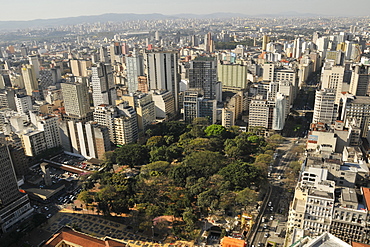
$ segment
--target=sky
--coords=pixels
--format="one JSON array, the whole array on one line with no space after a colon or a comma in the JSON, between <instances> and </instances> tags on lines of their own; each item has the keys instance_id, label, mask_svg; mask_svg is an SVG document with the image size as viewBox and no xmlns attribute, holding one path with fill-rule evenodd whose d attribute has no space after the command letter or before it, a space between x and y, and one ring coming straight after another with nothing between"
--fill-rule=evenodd
<instances>
[{"instance_id":1,"label":"sky","mask_svg":"<svg viewBox=\"0 0 370 247\"><path fill-rule=\"evenodd\" d=\"M73 17L87 15L98 15L108 13L133 13L140 14L159 13L168 15L184 13L201 14L206 14L220 12L240 13L249 15L264 14L278 14L284 12L294 11L301 13L309 13L326 15L345 16L369 16L370 0L269 0L135 0L33 0L0 0L1 11L0 17L0 21L45 19L67 17Z\"/></svg>"}]
</instances>

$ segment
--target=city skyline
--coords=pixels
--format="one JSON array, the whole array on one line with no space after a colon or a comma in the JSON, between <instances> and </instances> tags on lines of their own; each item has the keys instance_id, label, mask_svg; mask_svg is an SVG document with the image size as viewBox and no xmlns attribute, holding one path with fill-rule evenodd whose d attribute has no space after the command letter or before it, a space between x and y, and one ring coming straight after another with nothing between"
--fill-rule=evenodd
<instances>
[{"instance_id":1,"label":"city skyline","mask_svg":"<svg viewBox=\"0 0 370 247\"><path fill-rule=\"evenodd\" d=\"M175 15L185 13L205 15L208 14L221 12L238 13L252 16L257 15L267 15L294 12L301 14L309 13L318 15L337 16L368 16L367 7L370 7L370 3L365 0L356 0L350 5L343 0L332 1L334 0L325 1L313 0L308 1L280 0L260 0L262 1L250 0L245 1L237 0L229 0L227 5L222 0L204 0L200 2L192 0L186 1L175 0L170 2L163 0L159 0L155 2L144 0L139 2L134 2L111 0L107 3L103 4L95 0L88 1L84 0L75 1L69 0L63 1L63 4L51 1L41 0L29 1L19 0L15 2L10 2L2 3L2 8L7 10L0 16L0 21L20 21L40 19L45 19L64 18L91 15L99 15L109 13L130 13L141 14L160 13L166 15ZM261 8L261 6L268 6L268 9Z\"/></svg>"}]
</instances>

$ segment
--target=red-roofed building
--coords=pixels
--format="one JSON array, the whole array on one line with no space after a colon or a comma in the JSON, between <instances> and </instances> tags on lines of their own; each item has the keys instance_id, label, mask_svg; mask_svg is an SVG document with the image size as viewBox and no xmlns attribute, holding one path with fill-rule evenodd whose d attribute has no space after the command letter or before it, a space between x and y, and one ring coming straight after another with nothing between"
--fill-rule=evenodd
<instances>
[{"instance_id":1,"label":"red-roofed building","mask_svg":"<svg viewBox=\"0 0 370 247\"><path fill-rule=\"evenodd\" d=\"M370 188L368 188L362 187L363 196L366 204L366 209L369 210L370 208Z\"/></svg>"},{"instance_id":2,"label":"red-roofed building","mask_svg":"<svg viewBox=\"0 0 370 247\"><path fill-rule=\"evenodd\" d=\"M67 227L63 227L61 230L52 237L43 245L44 247L67 246L84 246L89 247L87 246L102 247L121 247L126 246L126 244L107 238L101 239L77 232Z\"/></svg>"},{"instance_id":3,"label":"red-roofed building","mask_svg":"<svg viewBox=\"0 0 370 247\"><path fill-rule=\"evenodd\" d=\"M356 242L353 242L351 243L352 247L370 247L370 245Z\"/></svg>"}]
</instances>

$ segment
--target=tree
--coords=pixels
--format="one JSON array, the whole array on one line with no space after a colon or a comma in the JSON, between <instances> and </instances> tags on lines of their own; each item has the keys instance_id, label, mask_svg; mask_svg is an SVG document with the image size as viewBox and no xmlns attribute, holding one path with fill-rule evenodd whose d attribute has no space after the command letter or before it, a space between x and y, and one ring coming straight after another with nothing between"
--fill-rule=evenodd
<instances>
[{"instance_id":1,"label":"tree","mask_svg":"<svg viewBox=\"0 0 370 247\"><path fill-rule=\"evenodd\" d=\"M255 162L258 163L263 163L268 165L272 162L273 158L271 155L267 154L259 154L256 158Z\"/></svg>"},{"instance_id":2,"label":"tree","mask_svg":"<svg viewBox=\"0 0 370 247\"><path fill-rule=\"evenodd\" d=\"M207 178L218 172L218 170L226 165L226 161L224 156L219 153L215 152L207 151L201 151L197 152L193 152L184 158L182 165L187 168L188 174L194 174L198 178L203 177Z\"/></svg>"},{"instance_id":3,"label":"tree","mask_svg":"<svg viewBox=\"0 0 370 247\"><path fill-rule=\"evenodd\" d=\"M275 135L271 135L268 139L269 141L275 143L279 144L283 143L285 139L279 134L273 134Z\"/></svg>"},{"instance_id":4,"label":"tree","mask_svg":"<svg viewBox=\"0 0 370 247\"><path fill-rule=\"evenodd\" d=\"M184 150L185 154L188 154L195 151L204 151L212 149L212 146L210 140L206 138L197 138L191 140L184 146Z\"/></svg>"},{"instance_id":5,"label":"tree","mask_svg":"<svg viewBox=\"0 0 370 247\"><path fill-rule=\"evenodd\" d=\"M219 137L223 138L225 134L227 131L225 127L221 125L218 125L214 124L209 126L205 129L206 136L212 136Z\"/></svg>"},{"instance_id":6,"label":"tree","mask_svg":"<svg viewBox=\"0 0 370 247\"><path fill-rule=\"evenodd\" d=\"M88 204L93 202L93 198L91 194L87 191L84 191L80 192L78 196L78 200L82 201L83 203L87 205Z\"/></svg>"},{"instance_id":7,"label":"tree","mask_svg":"<svg viewBox=\"0 0 370 247\"><path fill-rule=\"evenodd\" d=\"M157 161L148 164L141 167L140 174L141 175L149 175L154 171L158 172L161 175L165 175L168 173L170 165L169 162L165 161Z\"/></svg>"},{"instance_id":8,"label":"tree","mask_svg":"<svg viewBox=\"0 0 370 247\"><path fill-rule=\"evenodd\" d=\"M138 144L127 144L115 150L114 152L116 156L116 162L120 165L127 165L131 167L138 166L142 165L147 163L149 159L149 155L148 151L146 147Z\"/></svg>"},{"instance_id":9,"label":"tree","mask_svg":"<svg viewBox=\"0 0 370 247\"><path fill-rule=\"evenodd\" d=\"M245 188L245 189L237 193L236 199L235 199L238 204L245 206L251 205L255 203L257 199L257 194L254 190L247 188Z\"/></svg>"},{"instance_id":10,"label":"tree","mask_svg":"<svg viewBox=\"0 0 370 247\"><path fill-rule=\"evenodd\" d=\"M233 163L232 163L223 168L219 171L219 174L223 176L225 180L230 182L230 187L234 190L238 190L243 189L250 186L254 183L258 183L259 179L260 173L256 167L247 163L238 161Z\"/></svg>"},{"instance_id":11,"label":"tree","mask_svg":"<svg viewBox=\"0 0 370 247\"><path fill-rule=\"evenodd\" d=\"M166 139L162 136L153 136L151 137L147 140L146 145L149 149L162 147L163 146L167 144L166 141Z\"/></svg>"}]
</instances>

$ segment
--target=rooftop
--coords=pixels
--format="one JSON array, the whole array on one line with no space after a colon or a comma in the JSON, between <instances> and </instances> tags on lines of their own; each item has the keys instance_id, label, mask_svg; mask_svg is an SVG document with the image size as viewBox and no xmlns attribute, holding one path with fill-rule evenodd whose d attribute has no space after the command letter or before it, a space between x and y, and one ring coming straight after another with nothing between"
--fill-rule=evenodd
<instances>
[{"instance_id":1,"label":"rooftop","mask_svg":"<svg viewBox=\"0 0 370 247\"><path fill-rule=\"evenodd\" d=\"M115 247L126 246L126 244L110 239L105 238L104 240L84 234L75 231L67 227L64 227L46 242L43 246L45 247L49 247L60 246L62 242L63 243L68 243L68 247L71 243L77 246L83 246L106 247Z\"/></svg>"}]
</instances>

